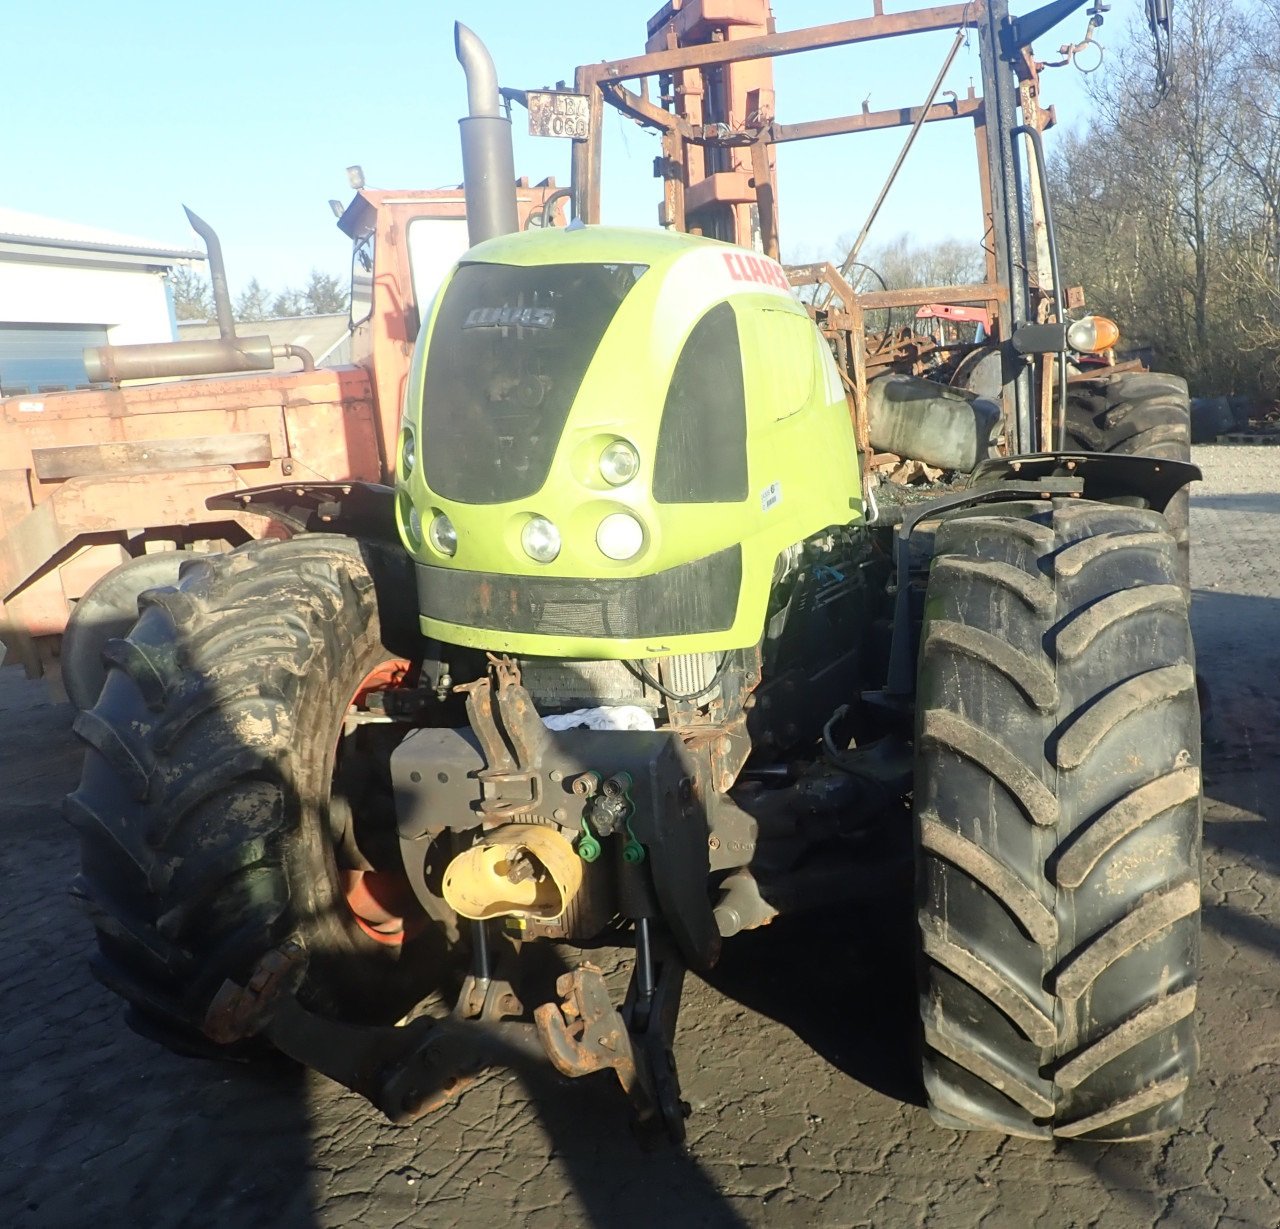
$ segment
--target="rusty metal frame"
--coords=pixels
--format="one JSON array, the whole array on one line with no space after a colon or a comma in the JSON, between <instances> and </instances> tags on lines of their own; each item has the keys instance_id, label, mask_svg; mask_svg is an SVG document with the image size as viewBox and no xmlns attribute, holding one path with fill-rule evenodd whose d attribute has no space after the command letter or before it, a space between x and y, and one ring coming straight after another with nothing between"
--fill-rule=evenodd
<instances>
[{"instance_id":1,"label":"rusty metal frame","mask_svg":"<svg viewBox=\"0 0 1280 1229\"><path fill-rule=\"evenodd\" d=\"M575 89L589 98L589 139L575 143L572 161L572 179L579 217L589 223L599 222L603 103L607 101L635 119L677 136L680 142L721 144L719 138L695 127L641 95L625 90L620 83L680 72L856 44L923 32L978 27L986 13L986 0L932 7L903 13L884 14L882 0L875 0L873 16L791 31L659 51L635 57L580 66L575 72ZM786 125L773 123L744 135L740 143L750 145L765 131L769 144L912 124L917 114L906 108ZM981 100L973 97L962 103L931 108L928 121L980 115ZM671 159L670 143L664 139L664 157L681 164L682 157ZM681 228L684 211L666 223Z\"/></svg>"},{"instance_id":2,"label":"rusty metal frame","mask_svg":"<svg viewBox=\"0 0 1280 1229\"><path fill-rule=\"evenodd\" d=\"M695 123L651 97L649 78L657 78L664 95L679 75L749 61L929 32L971 29L982 35L1006 7L999 0L935 6L901 13L884 13L883 0L874 0L872 16L795 30L662 49L638 56L578 67L574 87L588 98L589 127L587 140L575 142L571 161L576 214L588 223L599 223L603 133L602 118L605 103L661 135L662 155L655 166L663 182L662 225L678 230L688 230L689 155L691 148L739 148L750 152L750 184L756 195L760 248L776 259L780 253L777 201L769 147L788 142L963 119L972 121L979 181L985 280L978 285L856 295L847 285L836 286L829 267L815 277L792 277L793 285L812 284L834 293L844 309L824 312L823 330L837 343L855 425L864 415L868 365L865 323L867 312L930 302L979 303L989 311L998 338L1010 337L1022 295L1006 284L1010 273L1008 225L999 215L1007 206L1008 184L996 181L998 145L991 142L987 100L970 87L966 95L930 105L873 110L784 124L767 114L754 125L727 132L721 125ZM1035 61L1023 54L1015 67L1023 100L1033 100L1036 123L1048 127L1053 113L1039 110ZM1021 394L1006 389L1006 414L1016 432ZM984 87L989 91L1001 68L984 62Z\"/></svg>"}]
</instances>

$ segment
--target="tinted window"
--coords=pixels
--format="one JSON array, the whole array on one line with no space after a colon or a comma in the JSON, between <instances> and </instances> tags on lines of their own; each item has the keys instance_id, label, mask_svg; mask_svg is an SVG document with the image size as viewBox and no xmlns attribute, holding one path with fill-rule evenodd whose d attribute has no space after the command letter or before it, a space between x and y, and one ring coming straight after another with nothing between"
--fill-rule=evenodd
<instances>
[{"instance_id":1,"label":"tinted window","mask_svg":"<svg viewBox=\"0 0 1280 1229\"><path fill-rule=\"evenodd\" d=\"M745 398L741 353L735 311L726 301L709 311L691 332L678 359L664 407L655 461L654 498L663 503L741 502L748 494Z\"/></svg>"},{"instance_id":2,"label":"tinted window","mask_svg":"<svg viewBox=\"0 0 1280 1229\"><path fill-rule=\"evenodd\" d=\"M537 492L545 482L574 398L619 304L645 270L645 266L580 264L525 267L476 263L460 267L444 294L431 338L426 363L423 416L423 447L428 485L445 497L471 503L494 503L526 498Z\"/></svg>"}]
</instances>

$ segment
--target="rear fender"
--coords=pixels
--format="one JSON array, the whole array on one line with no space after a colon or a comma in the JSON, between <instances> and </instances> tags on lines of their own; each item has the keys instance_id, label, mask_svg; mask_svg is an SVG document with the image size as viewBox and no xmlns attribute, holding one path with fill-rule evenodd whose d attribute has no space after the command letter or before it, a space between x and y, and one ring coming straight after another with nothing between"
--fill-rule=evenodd
<instances>
[{"instance_id":1,"label":"rear fender","mask_svg":"<svg viewBox=\"0 0 1280 1229\"><path fill-rule=\"evenodd\" d=\"M1101 502L1130 502L1136 495L1151 509L1162 512L1176 493L1189 483L1203 477L1200 468L1187 462L1145 456L1080 452L1054 452L1020 456L991 458L979 464L972 474L972 488L985 489L1010 483L1073 478L1082 480L1081 497Z\"/></svg>"}]
</instances>

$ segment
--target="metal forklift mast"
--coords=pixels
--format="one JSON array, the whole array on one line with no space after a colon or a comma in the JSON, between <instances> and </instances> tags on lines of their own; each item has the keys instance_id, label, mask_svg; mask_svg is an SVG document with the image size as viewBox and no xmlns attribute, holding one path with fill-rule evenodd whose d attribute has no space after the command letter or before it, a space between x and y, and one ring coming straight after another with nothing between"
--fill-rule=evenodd
<instances>
[{"instance_id":1,"label":"metal forklift mast","mask_svg":"<svg viewBox=\"0 0 1280 1229\"><path fill-rule=\"evenodd\" d=\"M999 280L1008 287L1007 320L1001 305L1002 373L1005 388L1012 390L1015 452L1026 453L1053 448L1053 441L1039 438L1033 367L1012 345L1012 331L1022 324L1033 323L1030 312L1031 295L1027 256L1027 202L1017 139L1019 129L1017 65L1031 42L1088 2L1084 0L1055 0L1019 18L1010 17L1008 0L987 0L984 15L977 28L988 128L995 138L987 141L993 227L992 238Z\"/></svg>"},{"instance_id":2,"label":"metal forklift mast","mask_svg":"<svg viewBox=\"0 0 1280 1229\"><path fill-rule=\"evenodd\" d=\"M993 225L991 239L994 249L999 280L1008 288L1008 300L1000 305L1003 383L1013 394L1014 451L1021 453L1035 450L1032 367L1012 348L1012 330L1028 319L1029 294L1023 222L1024 208L1019 159L1012 131L1018 125L1016 75L1006 56L1006 31L1009 21L1008 0L988 0L984 15L977 28L984 100L987 109L989 138L987 144Z\"/></svg>"}]
</instances>

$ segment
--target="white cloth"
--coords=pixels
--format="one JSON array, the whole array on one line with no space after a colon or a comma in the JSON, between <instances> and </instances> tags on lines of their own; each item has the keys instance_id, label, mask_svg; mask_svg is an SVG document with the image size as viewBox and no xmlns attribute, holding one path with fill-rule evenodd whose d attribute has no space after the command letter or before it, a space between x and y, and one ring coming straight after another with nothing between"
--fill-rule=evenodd
<instances>
[{"instance_id":1,"label":"white cloth","mask_svg":"<svg viewBox=\"0 0 1280 1229\"><path fill-rule=\"evenodd\" d=\"M568 713L543 716L542 721L548 729L559 731L584 727L595 730L612 730L651 731L655 729L655 724L651 715L639 706L622 705L579 709Z\"/></svg>"}]
</instances>

